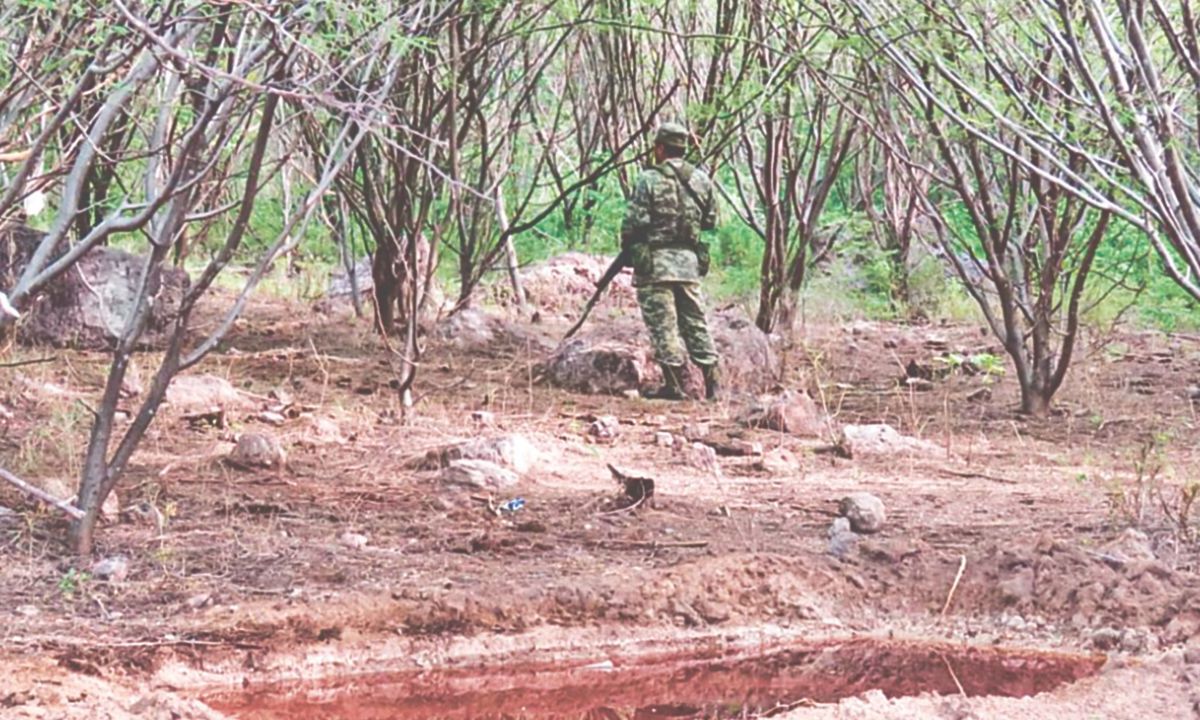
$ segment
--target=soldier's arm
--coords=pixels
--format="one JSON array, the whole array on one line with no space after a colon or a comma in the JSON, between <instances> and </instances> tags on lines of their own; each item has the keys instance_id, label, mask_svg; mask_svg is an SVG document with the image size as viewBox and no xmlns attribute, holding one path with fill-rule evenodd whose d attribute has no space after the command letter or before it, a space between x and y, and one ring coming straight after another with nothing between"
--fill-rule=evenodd
<instances>
[{"instance_id":1,"label":"soldier's arm","mask_svg":"<svg viewBox=\"0 0 1200 720\"><path fill-rule=\"evenodd\" d=\"M647 175L644 171L638 178L623 219L621 233L622 247L626 248L642 240L646 229L650 224L650 189Z\"/></svg>"}]
</instances>

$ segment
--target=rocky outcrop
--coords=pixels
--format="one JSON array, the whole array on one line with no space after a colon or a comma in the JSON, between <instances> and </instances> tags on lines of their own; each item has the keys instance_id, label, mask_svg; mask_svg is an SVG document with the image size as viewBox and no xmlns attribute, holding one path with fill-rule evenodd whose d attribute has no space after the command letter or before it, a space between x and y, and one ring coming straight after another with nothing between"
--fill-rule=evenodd
<instances>
[{"instance_id":1,"label":"rocky outcrop","mask_svg":"<svg viewBox=\"0 0 1200 720\"><path fill-rule=\"evenodd\" d=\"M28 344L96 350L106 350L114 347L134 308L145 261L143 257L110 247L97 247L84 254L77 263L51 282L24 311L25 318L18 327L18 339ZM161 348L166 340L166 332L189 284L188 275L180 269L164 268L152 305L148 325L138 345L139 349ZM25 267L43 236L27 227L0 231L0 285L8 286Z\"/></svg>"}]
</instances>

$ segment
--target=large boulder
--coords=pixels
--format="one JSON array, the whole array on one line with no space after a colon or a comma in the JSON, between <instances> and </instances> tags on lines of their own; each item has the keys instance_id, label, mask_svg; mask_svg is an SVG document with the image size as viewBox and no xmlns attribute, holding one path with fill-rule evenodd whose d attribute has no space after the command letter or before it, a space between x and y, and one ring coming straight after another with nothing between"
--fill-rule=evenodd
<instances>
[{"instance_id":1,"label":"large boulder","mask_svg":"<svg viewBox=\"0 0 1200 720\"><path fill-rule=\"evenodd\" d=\"M18 331L18 338L24 343L107 351L114 347L135 305L145 258L111 247L96 247L83 255L77 263L49 284L27 309ZM147 327L139 342L139 349L161 348L166 340L165 333L189 284L188 274L178 269L164 267L159 288L155 293ZM32 229L22 227L0 230L0 285L7 286L22 272L44 235Z\"/></svg>"},{"instance_id":2,"label":"large boulder","mask_svg":"<svg viewBox=\"0 0 1200 720\"><path fill-rule=\"evenodd\" d=\"M570 252L536 264L520 272L520 278L528 303L544 313L574 320L590 296L594 293L596 284L612 262L613 257L595 256L577 252ZM636 312L636 292L632 286L632 273L626 269L614 279L607 290L596 315L603 314L603 308L614 307ZM491 287L492 297L501 304L511 304L513 300L511 287L506 274L503 278Z\"/></svg>"},{"instance_id":3,"label":"large boulder","mask_svg":"<svg viewBox=\"0 0 1200 720\"><path fill-rule=\"evenodd\" d=\"M640 320L628 318L606 322L589 324L574 338L558 347L539 366L544 377L554 385L579 392L594 394L618 394L631 390L640 390L661 383L661 373L655 361L645 329ZM775 384L780 370L779 361L768 337L738 308L726 308L709 314L709 327L720 356L723 386L737 390L758 391ZM702 397L703 383L699 369L689 364L685 385L694 397Z\"/></svg>"}]
</instances>

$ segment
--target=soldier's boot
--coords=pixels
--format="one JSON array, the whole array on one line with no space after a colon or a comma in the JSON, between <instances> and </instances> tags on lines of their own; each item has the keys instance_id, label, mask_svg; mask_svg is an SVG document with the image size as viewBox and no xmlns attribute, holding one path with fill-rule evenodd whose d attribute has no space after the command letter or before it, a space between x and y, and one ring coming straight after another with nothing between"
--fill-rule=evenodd
<instances>
[{"instance_id":1,"label":"soldier's boot","mask_svg":"<svg viewBox=\"0 0 1200 720\"><path fill-rule=\"evenodd\" d=\"M647 392L644 397L648 399L669 400L676 401L689 399L683 388L683 367L659 363L663 376L663 385Z\"/></svg>"},{"instance_id":2,"label":"soldier's boot","mask_svg":"<svg viewBox=\"0 0 1200 720\"><path fill-rule=\"evenodd\" d=\"M710 402L716 400L720 391L720 375L719 366L715 363L708 365L698 365L703 375L705 390L705 399Z\"/></svg>"}]
</instances>

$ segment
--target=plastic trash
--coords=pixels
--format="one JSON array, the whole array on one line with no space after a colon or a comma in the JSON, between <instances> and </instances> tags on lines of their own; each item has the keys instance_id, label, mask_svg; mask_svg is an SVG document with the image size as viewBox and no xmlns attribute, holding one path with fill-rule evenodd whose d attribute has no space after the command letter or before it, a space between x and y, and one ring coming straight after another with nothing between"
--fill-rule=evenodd
<instances>
[{"instance_id":1,"label":"plastic trash","mask_svg":"<svg viewBox=\"0 0 1200 720\"><path fill-rule=\"evenodd\" d=\"M498 506L498 511L505 512L514 513L520 510L525 506L526 502L523 498L517 497L503 503Z\"/></svg>"}]
</instances>

